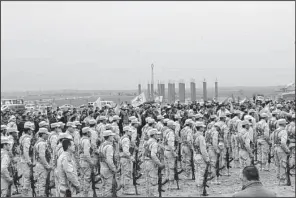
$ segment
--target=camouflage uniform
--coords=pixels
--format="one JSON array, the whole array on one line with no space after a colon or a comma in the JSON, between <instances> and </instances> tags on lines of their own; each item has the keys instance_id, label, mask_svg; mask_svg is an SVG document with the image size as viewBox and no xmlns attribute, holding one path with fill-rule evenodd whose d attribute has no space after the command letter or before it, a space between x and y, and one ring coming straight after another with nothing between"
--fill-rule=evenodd
<instances>
[{"instance_id":1,"label":"camouflage uniform","mask_svg":"<svg viewBox=\"0 0 296 198\"><path fill-rule=\"evenodd\" d=\"M191 163L190 164L191 158L191 154L192 144L193 134L192 130L189 125L187 125L182 129L180 133L181 133L181 146L182 166L185 171L185 176L188 178L190 176L191 168L190 169ZM188 124L190 124L189 121ZM189 142L190 141L192 142Z\"/></svg>"},{"instance_id":2,"label":"camouflage uniform","mask_svg":"<svg viewBox=\"0 0 296 198\"><path fill-rule=\"evenodd\" d=\"M263 119L264 120L259 121L256 126L257 145L258 159L258 161L261 165L261 171L263 167L267 165L268 156L269 150L269 127L266 121ZM268 170L268 167L266 167L267 169L265 170Z\"/></svg>"},{"instance_id":3,"label":"camouflage uniform","mask_svg":"<svg viewBox=\"0 0 296 198\"><path fill-rule=\"evenodd\" d=\"M11 177L11 173L9 170L9 168L11 164L11 156L8 150L1 149L1 197L6 197L8 192L9 185L13 183L13 178ZM3 142L4 137L2 140L1 138L1 145Z\"/></svg>"},{"instance_id":4,"label":"camouflage uniform","mask_svg":"<svg viewBox=\"0 0 296 198\"><path fill-rule=\"evenodd\" d=\"M91 144L89 139L87 136L83 136L80 141L80 146L79 144L80 150L79 148L80 154L80 160L79 162L81 170L81 178L83 195L84 197L88 197L88 193L90 189L91 179L91 171L93 163L91 157ZM89 128L85 128L87 127L83 128L83 133L84 133L88 132Z\"/></svg>"},{"instance_id":5,"label":"camouflage uniform","mask_svg":"<svg viewBox=\"0 0 296 198\"><path fill-rule=\"evenodd\" d=\"M232 152L232 156L234 163L235 169L235 167L239 167L239 151L238 134L238 124L240 121L240 119L236 116L233 118L232 119L230 124L231 142Z\"/></svg>"},{"instance_id":6,"label":"camouflage uniform","mask_svg":"<svg viewBox=\"0 0 296 198\"><path fill-rule=\"evenodd\" d=\"M49 161L46 157L47 153L49 152L47 143L43 138L39 138L34 147L35 148L36 158L36 163L35 172L34 178L38 178L36 184L36 192L37 196L43 197L46 196L45 193L46 178L48 173L48 169L50 168Z\"/></svg>"},{"instance_id":7,"label":"camouflage uniform","mask_svg":"<svg viewBox=\"0 0 296 198\"><path fill-rule=\"evenodd\" d=\"M57 169L59 185L59 197L65 197L66 191L66 190L70 190L72 194L73 195L77 188L78 190L80 185L78 178L76 164L73 155L67 151L64 151L60 156L58 159L57 164Z\"/></svg>"},{"instance_id":8,"label":"camouflage uniform","mask_svg":"<svg viewBox=\"0 0 296 198\"><path fill-rule=\"evenodd\" d=\"M149 197L154 196L154 194L157 188L157 184L156 186L158 176L157 175L157 165L158 167L161 163L160 160L157 155L159 153L160 147L159 147L157 142L156 139L152 138L151 138L145 143L144 148L144 164L143 164L145 179L145 184L146 196Z\"/></svg>"},{"instance_id":9,"label":"camouflage uniform","mask_svg":"<svg viewBox=\"0 0 296 198\"><path fill-rule=\"evenodd\" d=\"M280 126L274 131L274 138L273 136L274 144L274 155L275 165L277 168L277 177L280 181L284 182L286 179L286 170L287 154L289 151L289 149L287 145L288 136L287 132L284 127ZM285 120L282 121L286 122ZM281 121L280 119L279 122Z\"/></svg>"},{"instance_id":10,"label":"camouflage uniform","mask_svg":"<svg viewBox=\"0 0 296 198\"><path fill-rule=\"evenodd\" d=\"M168 128L167 132L164 137L164 143L165 149L164 153L165 159L164 157L165 163L165 168L166 178L170 180L169 181L168 189L170 189L171 185L174 180L174 164L176 156L175 149L175 134L173 130L169 128ZM172 126L174 121L168 121L171 122ZM168 122L168 126L169 126L169 124Z\"/></svg>"},{"instance_id":11,"label":"camouflage uniform","mask_svg":"<svg viewBox=\"0 0 296 198\"><path fill-rule=\"evenodd\" d=\"M97 151L99 158L100 165L101 169L100 173L103 181L102 189L100 195L104 197L111 197L112 195L112 182L114 174L115 174L115 178L117 179L117 169L115 165L116 161L114 161L114 151L113 142L106 140L100 145L100 146ZM105 137L106 136L114 135L116 134L109 130L105 130L102 135Z\"/></svg>"},{"instance_id":12,"label":"camouflage uniform","mask_svg":"<svg viewBox=\"0 0 296 198\"><path fill-rule=\"evenodd\" d=\"M253 157L253 156L250 144L251 144L251 141L249 133L248 133L249 131L243 128L242 129L238 134L239 146L239 153L240 167L243 168L251 164L251 158L249 157ZM245 122L241 124L246 124L247 121L242 121Z\"/></svg>"},{"instance_id":13,"label":"camouflage uniform","mask_svg":"<svg viewBox=\"0 0 296 198\"><path fill-rule=\"evenodd\" d=\"M29 164L31 164L31 160L30 158L29 151L31 144L31 140L32 136L24 133L21 137L19 143L20 141L21 155L21 159L22 169L25 170L30 170L30 168ZM23 197L27 197L29 196L30 182L30 171L23 171L22 174L22 181L23 189L22 195Z\"/></svg>"},{"instance_id":14,"label":"camouflage uniform","mask_svg":"<svg viewBox=\"0 0 296 198\"><path fill-rule=\"evenodd\" d=\"M291 152L290 154L289 165L291 167L295 165L295 121L292 121L288 126L287 124L286 130L288 134L288 139L289 143L288 145ZM294 118L295 120L295 117Z\"/></svg>"},{"instance_id":15,"label":"camouflage uniform","mask_svg":"<svg viewBox=\"0 0 296 198\"><path fill-rule=\"evenodd\" d=\"M203 138L203 133L197 130L196 137L193 143L194 155L195 174L195 182L199 192L201 193L203 181L204 179L204 175L206 167L206 163L210 163L210 159L208 153L206 149L206 144L204 136Z\"/></svg>"},{"instance_id":16,"label":"camouflage uniform","mask_svg":"<svg viewBox=\"0 0 296 198\"><path fill-rule=\"evenodd\" d=\"M132 173L132 157L130 151L130 137L126 134L122 136L119 143L120 158L121 170L122 174L121 176L121 180L123 184L123 189L124 193L127 193L127 191L130 186L130 181Z\"/></svg>"}]
</instances>

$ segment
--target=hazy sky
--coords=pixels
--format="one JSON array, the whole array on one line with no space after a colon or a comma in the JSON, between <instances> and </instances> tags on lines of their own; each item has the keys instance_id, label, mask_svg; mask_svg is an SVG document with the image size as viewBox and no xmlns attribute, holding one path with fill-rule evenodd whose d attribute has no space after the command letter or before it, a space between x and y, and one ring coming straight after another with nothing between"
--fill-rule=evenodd
<instances>
[{"instance_id":1,"label":"hazy sky","mask_svg":"<svg viewBox=\"0 0 296 198\"><path fill-rule=\"evenodd\" d=\"M197 86L201 88L203 78L207 79L209 86L213 85L217 76L220 86L269 86L286 84L295 80L295 1L279 2L1 2L1 91L28 90L72 89L136 89L139 82L146 88L151 78L150 64L154 63L155 81L161 80L167 84L168 80L173 80L177 82L183 78L188 85L192 77L197 82Z\"/></svg>"}]
</instances>

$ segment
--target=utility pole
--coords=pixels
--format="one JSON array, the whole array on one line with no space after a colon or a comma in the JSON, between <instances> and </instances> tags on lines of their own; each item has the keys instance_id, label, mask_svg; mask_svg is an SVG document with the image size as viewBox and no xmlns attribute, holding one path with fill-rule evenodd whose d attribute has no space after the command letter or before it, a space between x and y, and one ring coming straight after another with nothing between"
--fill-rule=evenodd
<instances>
[{"instance_id":1,"label":"utility pole","mask_svg":"<svg viewBox=\"0 0 296 198\"><path fill-rule=\"evenodd\" d=\"M151 76L151 100L154 100L154 73L153 72L154 64L151 64L151 73L152 71Z\"/></svg>"}]
</instances>

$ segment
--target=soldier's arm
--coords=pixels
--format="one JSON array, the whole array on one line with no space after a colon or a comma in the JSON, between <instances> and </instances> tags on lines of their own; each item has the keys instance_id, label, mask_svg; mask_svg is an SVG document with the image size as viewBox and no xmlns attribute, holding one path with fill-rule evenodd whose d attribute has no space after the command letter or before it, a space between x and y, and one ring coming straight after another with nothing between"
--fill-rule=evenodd
<instances>
[{"instance_id":1,"label":"soldier's arm","mask_svg":"<svg viewBox=\"0 0 296 198\"><path fill-rule=\"evenodd\" d=\"M192 150L193 147L193 136L192 131L189 131L187 134L186 140Z\"/></svg>"},{"instance_id":2,"label":"soldier's arm","mask_svg":"<svg viewBox=\"0 0 296 198\"><path fill-rule=\"evenodd\" d=\"M50 167L47 161L46 160L45 154L46 148L46 143L41 143L40 146L39 155L40 159L40 163L47 169L51 168Z\"/></svg>"},{"instance_id":3,"label":"soldier's arm","mask_svg":"<svg viewBox=\"0 0 296 198\"><path fill-rule=\"evenodd\" d=\"M289 149L286 143L287 141L287 132L284 130L280 132L281 134L281 145L282 149L286 152L289 152Z\"/></svg>"},{"instance_id":4,"label":"soldier's arm","mask_svg":"<svg viewBox=\"0 0 296 198\"><path fill-rule=\"evenodd\" d=\"M168 138L168 146L171 151L174 151L174 146L175 138L173 134L174 133L170 133L169 137Z\"/></svg>"},{"instance_id":5,"label":"soldier's arm","mask_svg":"<svg viewBox=\"0 0 296 198\"><path fill-rule=\"evenodd\" d=\"M158 157L157 156L157 143L153 143L151 146L151 158L157 165L161 165L161 163Z\"/></svg>"},{"instance_id":6,"label":"soldier's arm","mask_svg":"<svg viewBox=\"0 0 296 198\"><path fill-rule=\"evenodd\" d=\"M3 179L9 182L11 182L13 180L12 177L11 178L8 170L9 164L10 162L9 157L8 155L4 155L2 159L1 160L1 180Z\"/></svg>"},{"instance_id":7,"label":"soldier's arm","mask_svg":"<svg viewBox=\"0 0 296 198\"><path fill-rule=\"evenodd\" d=\"M226 125L224 129L224 140L226 148L229 148L230 146L229 137L228 139L229 133L229 129Z\"/></svg>"},{"instance_id":8,"label":"soldier's arm","mask_svg":"<svg viewBox=\"0 0 296 198\"><path fill-rule=\"evenodd\" d=\"M113 154L114 156L113 151L113 147L111 146L107 146L105 153L106 151L106 162L109 168L112 172L116 172L116 168L113 161Z\"/></svg>"},{"instance_id":9,"label":"soldier's arm","mask_svg":"<svg viewBox=\"0 0 296 198\"><path fill-rule=\"evenodd\" d=\"M65 172L66 175L68 180L69 180L71 184L77 188L79 188L80 184L80 182L79 182L77 173L74 171L74 167L70 158L69 160L69 157L67 157L62 160L62 167Z\"/></svg>"},{"instance_id":10,"label":"soldier's arm","mask_svg":"<svg viewBox=\"0 0 296 198\"><path fill-rule=\"evenodd\" d=\"M218 134L219 133L215 132L214 131L212 139L213 145L215 151L218 152L219 148L218 150Z\"/></svg>"},{"instance_id":11,"label":"soldier's arm","mask_svg":"<svg viewBox=\"0 0 296 198\"><path fill-rule=\"evenodd\" d=\"M249 137L248 136L247 134L245 140L245 145L246 149L250 155L251 153L252 155L252 150L250 144L251 141Z\"/></svg>"},{"instance_id":12,"label":"soldier's arm","mask_svg":"<svg viewBox=\"0 0 296 198\"><path fill-rule=\"evenodd\" d=\"M137 135L137 131L135 131L133 130L131 134L131 140L132 142L136 142Z\"/></svg>"},{"instance_id":13,"label":"soldier's arm","mask_svg":"<svg viewBox=\"0 0 296 198\"><path fill-rule=\"evenodd\" d=\"M128 138L124 138L122 142L123 155L129 159L131 158L131 155L129 151L130 145L129 147L130 142Z\"/></svg>"},{"instance_id":14,"label":"soldier's arm","mask_svg":"<svg viewBox=\"0 0 296 198\"><path fill-rule=\"evenodd\" d=\"M91 146L90 141L83 141L82 145L83 147L83 153L86 161L90 164L92 164L92 162L90 154L90 150Z\"/></svg>"},{"instance_id":15,"label":"soldier's arm","mask_svg":"<svg viewBox=\"0 0 296 198\"><path fill-rule=\"evenodd\" d=\"M26 163L30 163L31 162L29 154L30 142L30 138L27 138L24 142L23 148L23 152Z\"/></svg>"},{"instance_id":16,"label":"soldier's arm","mask_svg":"<svg viewBox=\"0 0 296 198\"><path fill-rule=\"evenodd\" d=\"M269 142L270 144L269 132L270 134L269 130L270 132L268 124L265 124L264 131L264 138L268 144Z\"/></svg>"},{"instance_id":17,"label":"soldier's arm","mask_svg":"<svg viewBox=\"0 0 296 198\"><path fill-rule=\"evenodd\" d=\"M207 162L208 162L210 161L208 153L206 149L206 145L205 138L202 136L201 136L195 140L197 141L197 139L199 139L200 150L204 160Z\"/></svg>"}]
</instances>

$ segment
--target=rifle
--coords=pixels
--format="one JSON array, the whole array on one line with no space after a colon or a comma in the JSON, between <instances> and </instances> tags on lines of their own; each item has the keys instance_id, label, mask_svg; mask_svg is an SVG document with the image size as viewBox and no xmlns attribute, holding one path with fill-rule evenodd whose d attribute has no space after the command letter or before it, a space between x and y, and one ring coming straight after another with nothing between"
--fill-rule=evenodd
<instances>
[{"instance_id":1,"label":"rifle","mask_svg":"<svg viewBox=\"0 0 296 198\"><path fill-rule=\"evenodd\" d=\"M226 159L228 172L228 176L230 176L229 171L230 168L232 168L230 164L233 160L233 158L229 159L230 158L229 155L229 148L226 148Z\"/></svg>"},{"instance_id":2,"label":"rifle","mask_svg":"<svg viewBox=\"0 0 296 198\"><path fill-rule=\"evenodd\" d=\"M204 175L203 184L203 191L202 195L204 196L208 196L207 189L206 191L207 186L209 189L209 185L208 187L207 182L214 178L214 176L213 176L210 178L208 178L209 173L210 175L209 168L210 164L207 164L206 167Z\"/></svg>"},{"instance_id":3,"label":"rifle","mask_svg":"<svg viewBox=\"0 0 296 198\"><path fill-rule=\"evenodd\" d=\"M122 170L120 169L119 171L114 173L113 175L112 182L112 186L111 190L112 194L112 197L117 197L117 191L119 191L120 190L122 186L120 185L119 187L118 185L116 177L116 174ZM116 170L118 166L117 163L118 160L116 156L116 148L114 142L113 143L113 147L114 151L113 156L113 161L116 168Z\"/></svg>"},{"instance_id":4,"label":"rifle","mask_svg":"<svg viewBox=\"0 0 296 198\"><path fill-rule=\"evenodd\" d=\"M137 137L136 147L138 147L134 150L135 152L135 161L133 161L133 170L132 172L133 184L135 188L135 191L136 195L140 195L138 194L137 185L139 185L137 182L137 181L142 175L141 173L137 175L137 174L140 169L140 163L138 155L138 149L140 141L141 140Z\"/></svg>"},{"instance_id":5,"label":"rifle","mask_svg":"<svg viewBox=\"0 0 296 198\"><path fill-rule=\"evenodd\" d=\"M291 186L291 181L290 176L296 175L291 173L290 174L290 170L295 168L295 163L291 168L289 162L290 154L287 155L286 164L286 170L287 184L285 185L290 186Z\"/></svg>"},{"instance_id":6,"label":"rifle","mask_svg":"<svg viewBox=\"0 0 296 198\"><path fill-rule=\"evenodd\" d=\"M52 189L56 186L53 184L55 183L51 184L50 177L50 172L51 172L50 170L47 174L46 182L45 189L46 196L48 197L53 194L51 194L51 189Z\"/></svg>"},{"instance_id":7,"label":"rifle","mask_svg":"<svg viewBox=\"0 0 296 198\"><path fill-rule=\"evenodd\" d=\"M191 151L191 166L192 176L192 180L195 180L195 173L194 158L194 153L192 148Z\"/></svg>"},{"instance_id":8,"label":"rifle","mask_svg":"<svg viewBox=\"0 0 296 198\"><path fill-rule=\"evenodd\" d=\"M275 155L271 156L271 144L270 146L268 156L268 164L270 167L271 160L274 156Z\"/></svg>"},{"instance_id":9,"label":"rifle","mask_svg":"<svg viewBox=\"0 0 296 198\"><path fill-rule=\"evenodd\" d=\"M166 191L162 189L162 186L166 184L169 180L167 178L163 183L162 180L162 176L163 176L162 172L163 168L162 170L159 166L158 168L158 187L159 197L162 197L162 192L164 192ZM161 148L159 154L159 158L162 163L163 161L164 152L163 148Z\"/></svg>"},{"instance_id":10,"label":"rifle","mask_svg":"<svg viewBox=\"0 0 296 198\"><path fill-rule=\"evenodd\" d=\"M183 172L184 170L183 169L179 171L178 172L177 165L178 157L176 157L174 163L174 180L176 180L177 187L178 191L180 189L179 186L179 182L180 178L179 180L179 174Z\"/></svg>"},{"instance_id":11,"label":"rifle","mask_svg":"<svg viewBox=\"0 0 296 198\"><path fill-rule=\"evenodd\" d=\"M96 185L101 179L101 178L97 180L95 180L96 176L98 176L100 173L99 172L96 174L95 175L94 168L92 168L91 175L92 188L93 192L93 197L97 197L96 190L100 188L95 187L97 186Z\"/></svg>"},{"instance_id":12,"label":"rifle","mask_svg":"<svg viewBox=\"0 0 296 198\"><path fill-rule=\"evenodd\" d=\"M216 173L217 179L219 176L223 176L220 174L220 170L224 169L226 167L224 166L220 168L219 166L220 166L219 162L220 164L220 158L219 160L220 156L220 153L217 154L216 167Z\"/></svg>"},{"instance_id":13,"label":"rifle","mask_svg":"<svg viewBox=\"0 0 296 198\"><path fill-rule=\"evenodd\" d=\"M36 190L35 184L37 181L37 179L34 179L34 171L33 167L37 166L36 165L35 163L34 165L35 149L33 148L34 144L33 145L34 140L33 137L31 140L31 147L30 145L31 149L30 147L32 153L31 158L32 164L30 166L30 177L32 192L32 197L36 197L36 195L35 188Z\"/></svg>"}]
</instances>

